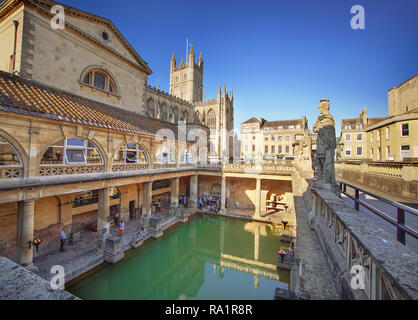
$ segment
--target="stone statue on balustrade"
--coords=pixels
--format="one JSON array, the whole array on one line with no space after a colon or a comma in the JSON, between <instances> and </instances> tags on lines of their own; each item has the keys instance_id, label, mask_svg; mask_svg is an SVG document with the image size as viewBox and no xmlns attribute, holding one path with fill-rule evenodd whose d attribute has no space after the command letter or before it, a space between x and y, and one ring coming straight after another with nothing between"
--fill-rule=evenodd
<instances>
[{"instance_id":1,"label":"stone statue on balustrade","mask_svg":"<svg viewBox=\"0 0 418 320\"><path fill-rule=\"evenodd\" d=\"M315 159L315 178L317 187L327 189L336 193L339 194L338 187L335 177L335 165L334 161L335 157L336 142L335 125L334 119L329 112L330 106L328 98L320 100L319 109L320 115L312 130L318 134L317 141L317 147Z\"/></svg>"}]
</instances>

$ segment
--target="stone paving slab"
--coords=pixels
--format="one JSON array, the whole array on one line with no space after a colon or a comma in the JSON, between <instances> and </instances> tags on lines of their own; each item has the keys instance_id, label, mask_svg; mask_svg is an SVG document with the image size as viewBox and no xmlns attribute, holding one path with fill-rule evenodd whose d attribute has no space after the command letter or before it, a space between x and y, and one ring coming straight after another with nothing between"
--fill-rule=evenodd
<instances>
[{"instance_id":1,"label":"stone paving slab","mask_svg":"<svg viewBox=\"0 0 418 320\"><path fill-rule=\"evenodd\" d=\"M296 254L299 256L302 266L303 289L308 295L310 300L335 300L340 299L330 272L316 233L309 228L308 221L308 213L303 198L299 197L294 198L297 223L297 239Z\"/></svg>"},{"instance_id":2,"label":"stone paving slab","mask_svg":"<svg viewBox=\"0 0 418 320\"><path fill-rule=\"evenodd\" d=\"M5 258L0 257L0 300L78 300L78 298L63 290L53 290L51 287L50 282L44 279L28 270Z\"/></svg>"}]
</instances>

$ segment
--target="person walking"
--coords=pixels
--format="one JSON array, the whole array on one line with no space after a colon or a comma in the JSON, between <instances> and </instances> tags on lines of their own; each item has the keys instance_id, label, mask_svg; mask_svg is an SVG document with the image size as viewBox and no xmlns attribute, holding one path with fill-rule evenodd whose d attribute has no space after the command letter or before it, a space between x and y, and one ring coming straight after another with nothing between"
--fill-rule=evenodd
<instances>
[{"instance_id":1,"label":"person walking","mask_svg":"<svg viewBox=\"0 0 418 320\"><path fill-rule=\"evenodd\" d=\"M199 210L203 209L202 208L203 200L202 199L202 195L199 199Z\"/></svg>"},{"instance_id":2,"label":"person walking","mask_svg":"<svg viewBox=\"0 0 418 320\"><path fill-rule=\"evenodd\" d=\"M120 235L121 237L124 232L125 226L125 224L123 220L121 220L119 231L120 231Z\"/></svg>"},{"instance_id":3,"label":"person walking","mask_svg":"<svg viewBox=\"0 0 418 320\"><path fill-rule=\"evenodd\" d=\"M66 234L63 228L60 234L60 251L65 251L64 247L66 238Z\"/></svg>"}]
</instances>

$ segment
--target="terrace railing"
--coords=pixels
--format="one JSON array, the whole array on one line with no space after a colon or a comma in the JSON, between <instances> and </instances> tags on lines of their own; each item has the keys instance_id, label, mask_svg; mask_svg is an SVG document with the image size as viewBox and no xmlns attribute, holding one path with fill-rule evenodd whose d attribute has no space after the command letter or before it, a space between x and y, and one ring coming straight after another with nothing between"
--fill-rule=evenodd
<instances>
[{"instance_id":1,"label":"terrace railing","mask_svg":"<svg viewBox=\"0 0 418 320\"><path fill-rule=\"evenodd\" d=\"M344 182L339 182L341 192L348 197L354 201L354 207L356 211L360 211L360 206L362 206L369 210L373 213L391 224L397 228L397 240L405 246L406 240L405 234L407 234L417 239L418 237L418 232L409 226L405 224L405 213L412 214L410 215L418 216L418 210L408 207L397 202L391 201L367 191L348 183ZM389 205L395 209L397 213L397 220L387 214L359 199L361 194L368 195L380 201ZM348 187L354 190L354 196L346 191Z\"/></svg>"}]
</instances>

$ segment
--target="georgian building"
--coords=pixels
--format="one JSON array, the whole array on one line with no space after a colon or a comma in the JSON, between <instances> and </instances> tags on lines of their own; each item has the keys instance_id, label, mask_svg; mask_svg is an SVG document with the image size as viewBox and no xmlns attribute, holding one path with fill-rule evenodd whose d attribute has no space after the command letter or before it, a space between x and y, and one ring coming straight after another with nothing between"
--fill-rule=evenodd
<instances>
[{"instance_id":1,"label":"georgian building","mask_svg":"<svg viewBox=\"0 0 418 320\"><path fill-rule=\"evenodd\" d=\"M418 157L418 75L415 75L401 84L389 90L388 95L388 116L379 118L368 118L366 107L362 112L359 118L347 119L342 120L341 136L342 160L366 160L380 162L384 161L401 162L405 160L412 161Z\"/></svg>"},{"instance_id":2,"label":"georgian building","mask_svg":"<svg viewBox=\"0 0 418 320\"><path fill-rule=\"evenodd\" d=\"M291 160L295 159L295 145L299 145L299 142L310 136L306 117L299 119L291 120L268 121L262 118L258 119L252 118L242 123L241 144L241 157L246 162L255 162L259 160L268 161L284 160L287 159Z\"/></svg>"}]
</instances>

